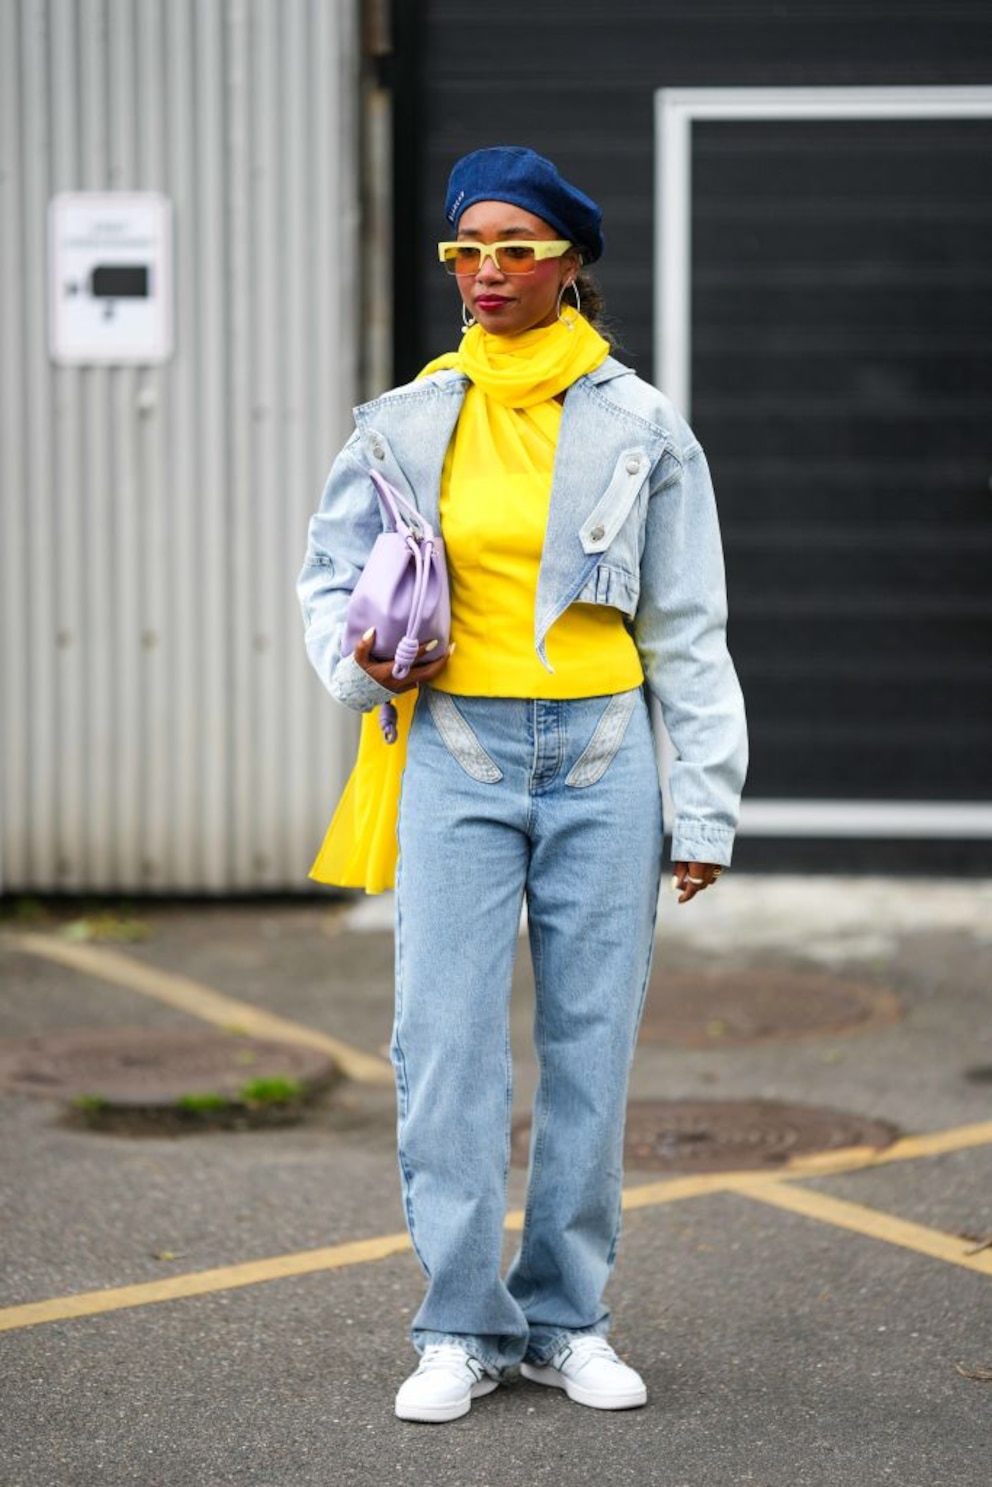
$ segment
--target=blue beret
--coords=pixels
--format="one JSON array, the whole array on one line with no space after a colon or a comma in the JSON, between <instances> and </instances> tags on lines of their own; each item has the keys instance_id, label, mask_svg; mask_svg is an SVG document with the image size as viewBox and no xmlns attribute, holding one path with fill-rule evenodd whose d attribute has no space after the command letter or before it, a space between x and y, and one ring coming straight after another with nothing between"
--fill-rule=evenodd
<instances>
[{"instance_id":1,"label":"blue beret","mask_svg":"<svg viewBox=\"0 0 992 1487\"><path fill-rule=\"evenodd\" d=\"M596 261L602 254L601 210L594 201L562 178L554 164L529 148L503 146L476 150L457 161L450 174L445 203L445 215L455 228L463 211L477 202L492 200L509 202L543 219L565 238L580 248L586 262Z\"/></svg>"}]
</instances>

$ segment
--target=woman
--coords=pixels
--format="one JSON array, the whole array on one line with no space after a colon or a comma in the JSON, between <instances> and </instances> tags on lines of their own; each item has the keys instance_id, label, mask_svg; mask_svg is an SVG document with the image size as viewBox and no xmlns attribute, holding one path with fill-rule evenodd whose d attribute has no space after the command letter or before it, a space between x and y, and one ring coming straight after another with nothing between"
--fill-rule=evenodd
<instances>
[{"instance_id":1,"label":"woman","mask_svg":"<svg viewBox=\"0 0 992 1487\"><path fill-rule=\"evenodd\" d=\"M741 694L726 647L723 563L714 500L703 452L671 403L610 356L608 345L577 307L602 243L599 208L531 149L501 147L474 152L454 165L445 205L452 238L438 250L462 297L462 348L430 365L417 381L356 410L356 430L335 463L311 531L300 587L310 658L334 697L363 713L420 685L408 729L398 828L394 1061L398 1092L400 1170L410 1236L429 1283L411 1332L422 1363L397 1394L397 1416L430 1422L458 1418L514 1368L592 1408L624 1409L645 1403L644 1381L606 1343L609 1315L601 1300L618 1244L626 1088L652 953L662 854L661 802L645 690L658 696L673 745L673 887L684 904L712 885L729 861L747 755ZM378 469L444 533L452 588L452 648L400 683L366 636L346 658L339 653L346 603L382 523L368 471ZM536 984L535 1043L540 1064L524 1230L507 1277L500 1276L512 1087L507 1027L511 973L524 901Z\"/></svg>"}]
</instances>

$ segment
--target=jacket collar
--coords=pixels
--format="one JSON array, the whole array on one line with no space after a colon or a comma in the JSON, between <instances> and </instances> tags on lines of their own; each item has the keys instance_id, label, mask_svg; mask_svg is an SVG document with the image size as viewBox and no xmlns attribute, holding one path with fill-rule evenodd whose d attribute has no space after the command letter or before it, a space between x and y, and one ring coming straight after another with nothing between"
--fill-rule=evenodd
<instances>
[{"instance_id":1,"label":"jacket collar","mask_svg":"<svg viewBox=\"0 0 992 1487\"><path fill-rule=\"evenodd\" d=\"M609 381L619 377L635 375L633 369L624 365L611 356L607 356L603 363L591 372L587 374L585 379L595 385Z\"/></svg>"}]
</instances>

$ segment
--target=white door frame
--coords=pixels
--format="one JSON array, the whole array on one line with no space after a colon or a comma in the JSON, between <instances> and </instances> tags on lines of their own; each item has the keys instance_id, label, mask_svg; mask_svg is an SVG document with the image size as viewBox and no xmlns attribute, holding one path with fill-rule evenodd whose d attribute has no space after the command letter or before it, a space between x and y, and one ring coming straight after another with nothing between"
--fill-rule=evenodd
<instances>
[{"instance_id":1,"label":"white door frame","mask_svg":"<svg viewBox=\"0 0 992 1487\"><path fill-rule=\"evenodd\" d=\"M654 342L656 382L688 418L691 414L691 173L692 125L697 121L892 119L976 119L992 117L992 87L679 88L655 91L655 205L656 209ZM740 829L754 835L786 837L992 838L992 805L986 802L781 800L745 798Z\"/></svg>"}]
</instances>

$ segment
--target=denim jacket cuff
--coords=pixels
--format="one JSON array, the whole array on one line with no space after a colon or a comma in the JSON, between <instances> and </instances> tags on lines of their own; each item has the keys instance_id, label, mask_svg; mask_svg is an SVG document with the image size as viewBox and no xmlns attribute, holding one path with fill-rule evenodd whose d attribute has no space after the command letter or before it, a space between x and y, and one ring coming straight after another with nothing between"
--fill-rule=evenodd
<instances>
[{"instance_id":1,"label":"denim jacket cuff","mask_svg":"<svg viewBox=\"0 0 992 1487\"><path fill-rule=\"evenodd\" d=\"M730 866L735 832L730 828L723 828L695 823L677 823L672 839L671 858L673 862L699 862Z\"/></svg>"},{"instance_id":2,"label":"denim jacket cuff","mask_svg":"<svg viewBox=\"0 0 992 1487\"><path fill-rule=\"evenodd\" d=\"M380 684L359 666L352 654L340 661L332 676L329 689L332 696L349 709L363 713L371 711L383 703L392 701L395 694Z\"/></svg>"}]
</instances>

